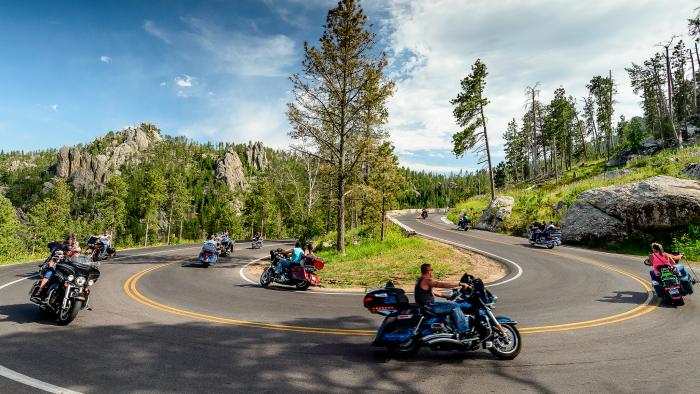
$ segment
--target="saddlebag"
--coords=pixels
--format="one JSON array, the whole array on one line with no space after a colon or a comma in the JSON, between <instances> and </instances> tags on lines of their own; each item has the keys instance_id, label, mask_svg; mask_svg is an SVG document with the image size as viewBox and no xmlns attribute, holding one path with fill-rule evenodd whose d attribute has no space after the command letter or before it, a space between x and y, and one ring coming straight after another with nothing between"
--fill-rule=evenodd
<instances>
[{"instance_id":1,"label":"saddlebag","mask_svg":"<svg viewBox=\"0 0 700 394\"><path fill-rule=\"evenodd\" d=\"M307 266L311 266L315 268L317 270L321 270L323 269L325 264L323 260L317 257L307 257L304 261L304 265Z\"/></svg>"},{"instance_id":2,"label":"saddlebag","mask_svg":"<svg viewBox=\"0 0 700 394\"><path fill-rule=\"evenodd\" d=\"M306 280L306 274L304 268L298 265L293 265L290 267L292 279L300 281L302 281Z\"/></svg>"},{"instance_id":3,"label":"saddlebag","mask_svg":"<svg viewBox=\"0 0 700 394\"><path fill-rule=\"evenodd\" d=\"M392 287L388 288L378 289L367 293L364 298L364 306L372 313L378 313L378 311L383 310L393 311L407 306L409 302L404 290L399 288Z\"/></svg>"}]
</instances>

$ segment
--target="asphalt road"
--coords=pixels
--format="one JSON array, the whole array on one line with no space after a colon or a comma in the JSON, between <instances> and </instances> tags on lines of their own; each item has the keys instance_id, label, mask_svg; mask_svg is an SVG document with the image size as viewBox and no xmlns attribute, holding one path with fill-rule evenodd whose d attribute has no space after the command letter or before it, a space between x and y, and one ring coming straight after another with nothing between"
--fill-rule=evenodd
<instances>
[{"instance_id":1,"label":"asphalt road","mask_svg":"<svg viewBox=\"0 0 700 394\"><path fill-rule=\"evenodd\" d=\"M647 271L638 258L565 247L550 250L530 248L525 239L476 231L460 232L432 215L426 222L409 216L400 219L420 234L491 253L518 264L508 264L510 274L490 289L499 296L496 312L516 319L523 332L523 352L513 361L498 361L487 352L461 353L433 352L424 348L413 360L393 360L382 350L368 346L382 318L364 311L360 294L329 294L278 287L263 289L241 278L241 267L266 255L272 244L256 252L239 243L233 257L223 259L221 264L205 270L193 262L200 246L163 248L125 252L117 259L102 266L102 276L93 289L92 310L84 310L72 324L63 328L40 318L36 306L27 301L31 280L21 280L37 271L34 264L0 267L0 393L41 392L21 382L30 377L50 385L43 389L88 392L346 392L369 391L440 392L700 392L700 368L697 301L691 297L682 308L658 306L647 285Z\"/></svg>"}]
</instances>

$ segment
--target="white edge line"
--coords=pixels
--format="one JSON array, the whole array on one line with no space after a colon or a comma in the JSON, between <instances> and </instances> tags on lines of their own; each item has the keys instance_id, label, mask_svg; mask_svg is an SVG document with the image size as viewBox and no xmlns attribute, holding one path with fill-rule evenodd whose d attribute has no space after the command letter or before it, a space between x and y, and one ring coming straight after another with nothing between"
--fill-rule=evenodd
<instances>
[{"instance_id":1,"label":"white edge line","mask_svg":"<svg viewBox=\"0 0 700 394\"><path fill-rule=\"evenodd\" d=\"M412 228L402 223L403 226L407 228L414 233L418 235L444 243L459 247L484 255L506 263L515 266L517 271L516 275L512 277L502 281L491 284L486 285L485 287L493 287L508 283L517 279L522 275L523 271L522 267L513 261L489 252L484 251L479 249L455 242L417 232Z\"/></svg>"},{"instance_id":2,"label":"white edge line","mask_svg":"<svg viewBox=\"0 0 700 394\"><path fill-rule=\"evenodd\" d=\"M0 365L0 375L16 382L51 393L58 394L81 394L78 392L74 391L47 383L12 370ZM159 251L128 256L122 256L111 260L114 260L121 258L128 258L165 253L174 251L172 249L165 251ZM1 290L26 279L33 279L34 275L30 277L21 278L0 286L0 290ZM175 251L180 250L192 248L194 247L184 247L175 249Z\"/></svg>"},{"instance_id":3,"label":"white edge line","mask_svg":"<svg viewBox=\"0 0 700 394\"><path fill-rule=\"evenodd\" d=\"M47 383L30 377L9 369L1 365L0 366L0 375L16 382L42 390L50 393L61 394L81 394L78 392L74 391Z\"/></svg>"}]
</instances>

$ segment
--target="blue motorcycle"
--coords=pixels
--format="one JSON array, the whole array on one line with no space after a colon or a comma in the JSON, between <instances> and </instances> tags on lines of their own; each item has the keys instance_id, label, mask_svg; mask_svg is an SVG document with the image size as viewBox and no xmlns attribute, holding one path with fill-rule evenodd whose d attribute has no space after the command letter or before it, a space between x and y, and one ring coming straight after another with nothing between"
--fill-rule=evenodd
<instances>
[{"instance_id":1,"label":"blue motorcycle","mask_svg":"<svg viewBox=\"0 0 700 394\"><path fill-rule=\"evenodd\" d=\"M521 352L521 335L516 327L517 322L506 316L495 316L492 311L497 298L484 288L484 284L480 279L463 277L461 281L470 284L471 288L467 290L453 289L449 300L457 302L470 323L471 331L465 338L457 335L449 318L449 314L436 313L428 308L410 303L403 289L397 288L389 282L386 287L369 292L364 296L364 306L372 313L376 313L385 317L371 345L385 348L395 356L414 356L424 345L436 351L474 351L480 348L488 349L498 359L513 360Z\"/></svg>"},{"instance_id":2,"label":"blue motorcycle","mask_svg":"<svg viewBox=\"0 0 700 394\"><path fill-rule=\"evenodd\" d=\"M216 264L219 255L219 251L217 246L215 242L208 241L204 243L201 251L198 256L198 261L202 263L205 268L207 268L211 265Z\"/></svg>"}]
</instances>

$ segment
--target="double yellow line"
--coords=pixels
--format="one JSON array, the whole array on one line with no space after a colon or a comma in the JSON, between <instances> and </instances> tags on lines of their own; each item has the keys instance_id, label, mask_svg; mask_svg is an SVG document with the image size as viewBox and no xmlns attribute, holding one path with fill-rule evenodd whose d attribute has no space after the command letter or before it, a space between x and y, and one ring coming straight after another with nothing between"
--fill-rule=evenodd
<instances>
[{"instance_id":1,"label":"double yellow line","mask_svg":"<svg viewBox=\"0 0 700 394\"><path fill-rule=\"evenodd\" d=\"M157 265L139 272L130 277L124 284L123 289L129 297L146 306L153 308L172 314L190 318L214 323L281 331L299 332L332 335L374 336L375 331L371 330L354 330L330 328L297 326L247 321L220 317L202 314L176 308L162 304L145 296L137 290L137 282L144 276L149 273L174 263Z\"/></svg>"}]
</instances>

